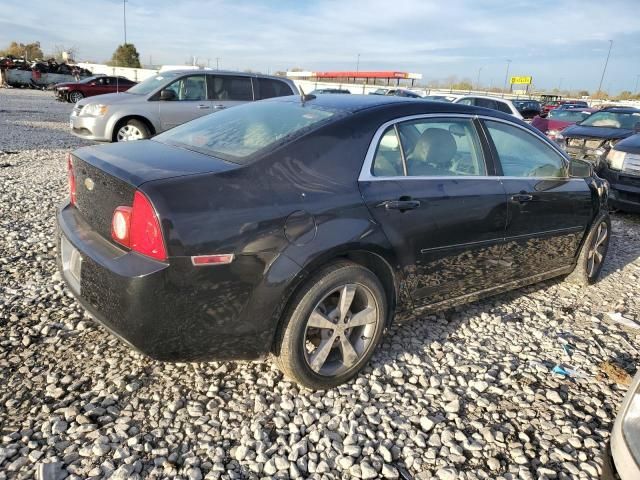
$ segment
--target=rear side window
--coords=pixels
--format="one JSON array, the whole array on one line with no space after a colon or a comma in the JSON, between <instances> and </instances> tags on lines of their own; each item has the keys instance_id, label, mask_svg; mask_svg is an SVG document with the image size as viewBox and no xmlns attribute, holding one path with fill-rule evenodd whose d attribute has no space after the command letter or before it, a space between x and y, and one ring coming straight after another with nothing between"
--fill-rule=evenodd
<instances>
[{"instance_id":1,"label":"rear side window","mask_svg":"<svg viewBox=\"0 0 640 480\"><path fill-rule=\"evenodd\" d=\"M521 177L544 177L563 178L567 176L566 166L560 155L551 147L533 135L519 128L499 122L485 121L486 127L495 146L504 176Z\"/></svg>"},{"instance_id":2,"label":"rear side window","mask_svg":"<svg viewBox=\"0 0 640 480\"><path fill-rule=\"evenodd\" d=\"M207 75L207 79L209 88L209 99L221 101L253 101L253 91L250 77L220 75L220 76Z\"/></svg>"},{"instance_id":3,"label":"rear side window","mask_svg":"<svg viewBox=\"0 0 640 480\"><path fill-rule=\"evenodd\" d=\"M278 80L261 78L257 78L258 89L259 93L259 99L266 99L276 97L292 95L293 94L292 90L289 85L284 82Z\"/></svg>"},{"instance_id":4,"label":"rear side window","mask_svg":"<svg viewBox=\"0 0 640 480\"><path fill-rule=\"evenodd\" d=\"M404 170L400 143L396 133L395 127L391 125L382 136L378 145L372 168L372 175L380 177L404 176Z\"/></svg>"},{"instance_id":5,"label":"rear side window","mask_svg":"<svg viewBox=\"0 0 640 480\"><path fill-rule=\"evenodd\" d=\"M497 110L502 112L510 114L512 113L510 107L505 103L498 101L496 101Z\"/></svg>"},{"instance_id":6,"label":"rear side window","mask_svg":"<svg viewBox=\"0 0 640 480\"><path fill-rule=\"evenodd\" d=\"M489 99L480 98L476 98L475 100L475 104L476 106L495 110L498 110L497 103L496 101Z\"/></svg>"},{"instance_id":7,"label":"rear side window","mask_svg":"<svg viewBox=\"0 0 640 480\"><path fill-rule=\"evenodd\" d=\"M153 140L210 155L240 164L248 164L256 153L288 142L317 126L326 122L335 115L335 111L296 102L268 101L264 102L252 102L220 111L214 114L205 116L174 128L154 137Z\"/></svg>"}]
</instances>

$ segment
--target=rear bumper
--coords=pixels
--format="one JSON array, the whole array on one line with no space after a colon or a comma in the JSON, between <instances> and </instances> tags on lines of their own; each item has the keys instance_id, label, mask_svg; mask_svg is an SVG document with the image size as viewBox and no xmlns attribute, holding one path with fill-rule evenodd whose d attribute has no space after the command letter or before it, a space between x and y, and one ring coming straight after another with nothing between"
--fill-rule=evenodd
<instances>
[{"instance_id":1,"label":"rear bumper","mask_svg":"<svg viewBox=\"0 0 640 480\"><path fill-rule=\"evenodd\" d=\"M82 258L79 279L75 278L63 263L62 254L58 253L58 266L70 290L82 306L99 322L115 335L140 352L155 359L165 361L248 360L262 358L269 353L275 329L272 313L283 292L276 288L271 293L260 288L265 273L265 263L255 256L238 256L234 264L211 267L194 267L188 257L172 257L168 263L160 262L135 253L122 250L93 231L86 223L75 208L65 204L58 212L57 246L60 253L63 238L77 250ZM292 269L298 267L285 257L278 268ZM283 272L276 272L280 279Z\"/></svg>"}]
</instances>

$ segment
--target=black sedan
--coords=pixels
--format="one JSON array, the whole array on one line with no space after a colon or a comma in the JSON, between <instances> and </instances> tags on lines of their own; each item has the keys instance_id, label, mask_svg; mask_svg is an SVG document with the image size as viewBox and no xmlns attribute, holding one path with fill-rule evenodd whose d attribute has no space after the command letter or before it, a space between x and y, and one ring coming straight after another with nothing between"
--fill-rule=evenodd
<instances>
[{"instance_id":1,"label":"black sedan","mask_svg":"<svg viewBox=\"0 0 640 480\"><path fill-rule=\"evenodd\" d=\"M629 137L619 142L609 151L606 161L600 166L599 175L609 181L610 185L610 202L612 207L631 212L640 213L640 133Z\"/></svg>"},{"instance_id":2,"label":"black sedan","mask_svg":"<svg viewBox=\"0 0 640 480\"><path fill-rule=\"evenodd\" d=\"M57 214L59 265L70 290L90 313L116 335L152 358L170 361L257 359L273 354L282 370L300 384L320 390L349 380L365 366L391 321L461 303L567 273L579 283L591 283L597 279L608 247L610 224L606 208L607 188L585 162L570 161L552 141L511 115L469 106L392 97L353 95L325 95L316 97L282 97L228 109L185 124L148 140L82 148L69 155L68 172L71 195Z\"/></svg>"}]
</instances>

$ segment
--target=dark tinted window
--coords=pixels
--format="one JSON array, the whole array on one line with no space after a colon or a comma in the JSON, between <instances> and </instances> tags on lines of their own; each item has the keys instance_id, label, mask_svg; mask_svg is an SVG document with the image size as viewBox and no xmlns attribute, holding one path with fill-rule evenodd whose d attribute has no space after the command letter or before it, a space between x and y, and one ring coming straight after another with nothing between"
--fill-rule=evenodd
<instances>
[{"instance_id":1,"label":"dark tinted window","mask_svg":"<svg viewBox=\"0 0 640 480\"><path fill-rule=\"evenodd\" d=\"M496 101L497 110L502 112L510 114L512 113L511 110L507 104L499 101Z\"/></svg>"},{"instance_id":2,"label":"dark tinted window","mask_svg":"<svg viewBox=\"0 0 640 480\"><path fill-rule=\"evenodd\" d=\"M476 106L496 110L498 109L496 103L496 101L490 99L478 98L474 98L475 102L474 102Z\"/></svg>"},{"instance_id":3,"label":"dark tinted window","mask_svg":"<svg viewBox=\"0 0 640 480\"><path fill-rule=\"evenodd\" d=\"M551 147L533 135L519 128L499 122L487 121L485 123L496 148L504 176L521 177L566 177L566 167L560 155Z\"/></svg>"},{"instance_id":4,"label":"dark tinted window","mask_svg":"<svg viewBox=\"0 0 640 480\"><path fill-rule=\"evenodd\" d=\"M227 100L232 101L253 101L253 92L250 77L232 76L221 76L208 75L209 99L223 101Z\"/></svg>"},{"instance_id":5,"label":"dark tinted window","mask_svg":"<svg viewBox=\"0 0 640 480\"><path fill-rule=\"evenodd\" d=\"M276 97L292 95L293 93L289 85L284 82L277 80L271 79L259 78L257 79L259 94L259 98L264 99Z\"/></svg>"}]
</instances>

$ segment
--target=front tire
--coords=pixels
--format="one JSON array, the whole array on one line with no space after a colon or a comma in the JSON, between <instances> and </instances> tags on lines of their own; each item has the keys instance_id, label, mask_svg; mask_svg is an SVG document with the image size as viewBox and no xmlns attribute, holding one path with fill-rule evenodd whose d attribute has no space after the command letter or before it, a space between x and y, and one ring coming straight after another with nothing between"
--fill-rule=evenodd
<instances>
[{"instance_id":1,"label":"front tire","mask_svg":"<svg viewBox=\"0 0 640 480\"><path fill-rule=\"evenodd\" d=\"M387 316L388 304L384 290L379 280L370 270L350 262L342 261L327 266L311 277L294 296L280 332L277 344L276 362L284 374L299 384L314 390L322 390L334 387L350 380L367 364L382 336Z\"/></svg>"},{"instance_id":2,"label":"front tire","mask_svg":"<svg viewBox=\"0 0 640 480\"><path fill-rule=\"evenodd\" d=\"M566 279L573 283L582 286L587 286L596 282L600 275L608 250L611 231L611 222L608 212L603 212L596 217L581 249L575 269Z\"/></svg>"},{"instance_id":3,"label":"front tire","mask_svg":"<svg viewBox=\"0 0 640 480\"><path fill-rule=\"evenodd\" d=\"M73 91L68 94L69 101L74 104L83 99L84 97L83 93L79 91Z\"/></svg>"},{"instance_id":4,"label":"front tire","mask_svg":"<svg viewBox=\"0 0 640 480\"><path fill-rule=\"evenodd\" d=\"M145 123L139 120L132 119L119 126L114 139L118 142L146 139L150 137L150 133L149 129Z\"/></svg>"}]
</instances>

